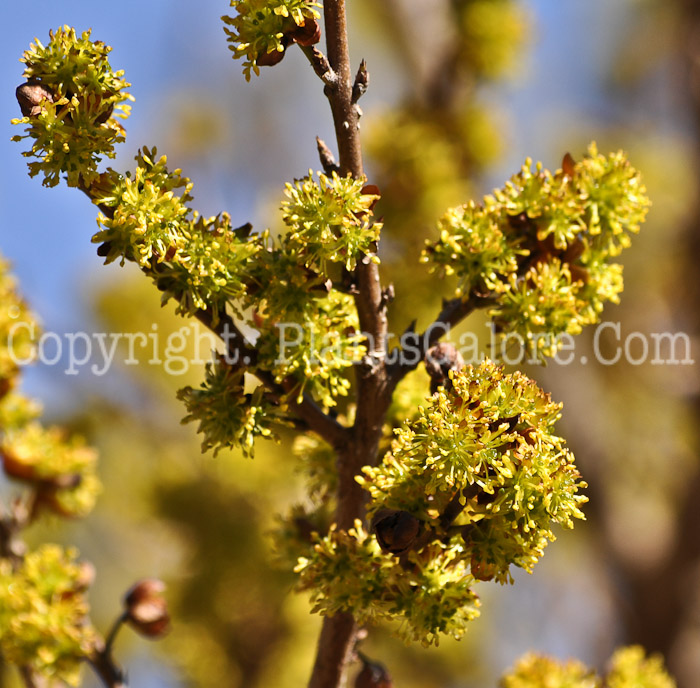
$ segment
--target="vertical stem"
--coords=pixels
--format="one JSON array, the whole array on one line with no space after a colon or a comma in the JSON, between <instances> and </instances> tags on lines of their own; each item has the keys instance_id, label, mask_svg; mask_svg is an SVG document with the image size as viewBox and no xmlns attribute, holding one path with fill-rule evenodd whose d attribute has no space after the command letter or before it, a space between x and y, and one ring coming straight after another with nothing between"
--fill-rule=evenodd
<instances>
[{"instance_id":1,"label":"vertical stem","mask_svg":"<svg viewBox=\"0 0 700 688\"><path fill-rule=\"evenodd\" d=\"M332 617L328 617L324 619L317 650L317 655L309 685L309 688L335 688L343 685L344 673L352 652L357 628L353 616L348 613L339 613Z\"/></svg>"},{"instance_id":2,"label":"vertical stem","mask_svg":"<svg viewBox=\"0 0 700 688\"><path fill-rule=\"evenodd\" d=\"M386 366L384 357L387 326L386 310L377 265L369 261L359 263L355 275L358 293L355 298L361 330L367 339L368 354L357 368L357 417L349 440L338 452L338 504L335 521L340 529L348 529L356 519L364 519L366 495L354 479L363 465L375 463L384 419L389 403ZM338 149L340 172L358 178L364 176L359 129L359 110L352 101L353 72L351 66L348 47L345 0L327 0L323 3L328 62L338 78L324 89L332 111ZM346 666L352 654L357 630L356 622L350 613L340 613L324 619L309 688L338 688L343 685Z\"/></svg>"},{"instance_id":3,"label":"vertical stem","mask_svg":"<svg viewBox=\"0 0 700 688\"><path fill-rule=\"evenodd\" d=\"M326 87L326 94L329 99L333 116L339 155L339 163L342 174L350 173L357 178L363 175L363 169L359 130L359 113L352 103L352 73L349 56L346 17L345 0L327 0L324 4L324 18L328 61L338 78L334 85Z\"/></svg>"},{"instance_id":4,"label":"vertical stem","mask_svg":"<svg viewBox=\"0 0 700 688\"><path fill-rule=\"evenodd\" d=\"M42 677L38 675L27 666L20 666L19 671L22 681L26 688L46 688L47 684L46 680Z\"/></svg>"}]
</instances>

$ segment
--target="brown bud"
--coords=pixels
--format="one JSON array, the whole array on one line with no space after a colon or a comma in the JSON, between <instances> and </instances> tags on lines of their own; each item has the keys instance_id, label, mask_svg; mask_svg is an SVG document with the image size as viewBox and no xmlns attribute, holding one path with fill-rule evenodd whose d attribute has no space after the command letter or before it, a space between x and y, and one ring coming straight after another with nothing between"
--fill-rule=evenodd
<instances>
[{"instance_id":1,"label":"brown bud","mask_svg":"<svg viewBox=\"0 0 700 688\"><path fill-rule=\"evenodd\" d=\"M393 688L393 682L386 668L381 664L370 660L360 653L358 654L364 666L355 679L355 688Z\"/></svg>"},{"instance_id":2,"label":"brown bud","mask_svg":"<svg viewBox=\"0 0 700 688\"><path fill-rule=\"evenodd\" d=\"M256 60L256 64L259 66L273 66L281 62L284 57L286 48L286 41L283 39L283 47L282 51L274 49L270 52L262 52L257 55Z\"/></svg>"},{"instance_id":3,"label":"brown bud","mask_svg":"<svg viewBox=\"0 0 700 688\"><path fill-rule=\"evenodd\" d=\"M162 637L169 629L169 618L166 599L162 596L166 586L160 579L143 579L135 584L127 593L124 600L127 616L127 620L135 630L146 637L153 638Z\"/></svg>"},{"instance_id":4,"label":"brown bud","mask_svg":"<svg viewBox=\"0 0 700 688\"><path fill-rule=\"evenodd\" d=\"M62 490L63 489L68 489L66 490L74 489L80 486L82 482L82 475L78 473L71 473L67 474L60 474L46 480L46 483L49 488Z\"/></svg>"},{"instance_id":5,"label":"brown bud","mask_svg":"<svg viewBox=\"0 0 700 688\"><path fill-rule=\"evenodd\" d=\"M575 171L575 166L576 164L574 159L568 151L563 157L562 166L562 170L564 174L570 178L573 178Z\"/></svg>"},{"instance_id":6,"label":"brown bud","mask_svg":"<svg viewBox=\"0 0 700 688\"><path fill-rule=\"evenodd\" d=\"M476 580L488 581L492 579L496 572L496 564L477 559L474 555L472 555L470 565L471 574Z\"/></svg>"},{"instance_id":7,"label":"brown bud","mask_svg":"<svg viewBox=\"0 0 700 688\"><path fill-rule=\"evenodd\" d=\"M534 220L528 216L526 212L522 212L516 215L508 215L507 218L508 224L515 230L524 234L531 234L535 233L537 228Z\"/></svg>"},{"instance_id":8,"label":"brown bud","mask_svg":"<svg viewBox=\"0 0 700 688\"><path fill-rule=\"evenodd\" d=\"M489 431L494 433L503 427L506 433L512 433L515 429L520 421L520 414L516 414L515 416L503 417L489 423L488 424Z\"/></svg>"},{"instance_id":9,"label":"brown bud","mask_svg":"<svg viewBox=\"0 0 700 688\"><path fill-rule=\"evenodd\" d=\"M321 29L319 24L315 19L307 18L304 23L286 34L288 36L300 45L308 47L313 45L319 42L321 38Z\"/></svg>"},{"instance_id":10,"label":"brown bud","mask_svg":"<svg viewBox=\"0 0 700 688\"><path fill-rule=\"evenodd\" d=\"M10 452L6 450L0 450L0 456L5 474L10 477L18 480L31 481L37 481L39 478L35 466L24 462L19 459Z\"/></svg>"},{"instance_id":11,"label":"brown bud","mask_svg":"<svg viewBox=\"0 0 700 688\"><path fill-rule=\"evenodd\" d=\"M385 551L395 554L400 554L409 550L416 540L421 528L421 522L408 512L386 509L382 509L377 512L372 520L372 529L381 548Z\"/></svg>"},{"instance_id":12,"label":"brown bud","mask_svg":"<svg viewBox=\"0 0 700 688\"><path fill-rule=\"evenodd\" d=\"M0 399L6 396L14 387L16 378L8 376L9 377L0 377Z\"/></svg>"},{"instance_id":13,"label":"brown bud","mask_svg":"<svg viewBox=\"0 0 700 688\"><path fill-rule=\"evenodd\" d=\"M571 263L581 257L585 250L586 246L583 240L577 238L568 245L562 256L562 262Z\"/></svg>"},{"instance_id":14,"label":"brown bud","mask_svg":"<svg viewBox=\"0 0 700 688\"><path fill-rule=\"evenodd\" d=\"M36 81L29 81L16 88L16 97L20 107L23 116L34 117L38 116L41 111L41 104L44 102L54 103L53 94L43 85Z\"/></svg>"},{"instance_id":15,"label":"brown bud","mask_svg":"<svg viewBox=\"0 0 700 688\"><path fill-rule=\"evenodd\" d=\"M98 246L96 252L99 257L107 257L111 249L111 242L104 242Z\"/></svg>"},{"instance_id":16,"label":"brown bud","mask_svg":"<svg viewBox=\"0 0 700 688\"><path fill-rule=\"evenodd\" d=\"M432 395L436 392L439 386L444 386L446 390L451 389L452 385L449 376L450 371L456 372L462 369L465 364L463 358L454 345L445 342L441 342L430 348L427 352L425 358L425 367L431 379L431 385L430 390Z\"/></svg>"},{"instance_id":17,"label":"brown bud","mask_svg":"<svg viewBox=\"0 0 700 688\"><path fill-rule=\"evenodd\" d=\"M339 168L332 152L325 142L317 136L316 139L318 154L325 173L329 175L333 172L339 172Z\"/></svg>"},{"instance_id":18,"label":"brown bud","mask_svg":"<svg viewBox=\"0 0 700 688\"><path fill-rule=\"evenodd\" d=\"M102 124L106 122L113 114L114 106L110 105L100 116L95 119L95 124Z\"/></svg>"},{"instance_id":19,"label":"brown bud","mask_svg":"<svg viewBox=\"0 0 700 688\"><path fill-rule=\"evenodd\" d=\"M361 194L364 195L376 196L377 198L373 200L370 206L370 210L373 210L377 202L381 196L381 191L380 193L379 187L373 184L365 184L361 190Z\"/></svg>"},{"instance_id":20,"label":"brown bud","mask_svg":"<svg viewBox=\"0 0 700 688\"><path fill-rule=\"evenodd\" d=\"M580 282L585 285L589 282L590 275L587 269L583 267L576 265L571 265L569 266L572 282Z\"/></svg>"},{"instance_id":21,"label":"brown bud","mask_svg":"<svg viewBox=\"0 0 700 688\"><path fill-rule=\"evenodd\" d=\"M177 248L175 244L171 244L168 248L165 254L164 259L166 261L170 261L174 258L177 253Z\"/></svg>"}]
</instances>

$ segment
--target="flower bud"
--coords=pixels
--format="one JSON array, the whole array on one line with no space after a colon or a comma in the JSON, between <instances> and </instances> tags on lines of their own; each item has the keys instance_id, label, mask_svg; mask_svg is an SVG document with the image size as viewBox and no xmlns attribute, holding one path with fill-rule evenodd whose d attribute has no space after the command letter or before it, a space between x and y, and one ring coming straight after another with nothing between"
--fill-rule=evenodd
<instances>
[{"instance_id":1,"label":"flower bud","mask_svg":"<svg viewBox=\"0 0 700 688\"><path fill-rule=\"evenodd\" d=\"M114 110L114 106L110 105L107 109L102 112L95 120L95 124L103 124L109 120L112 115Z\"/></svg>"},{"instance_id":2,"label":"flower bud","mask_svg":"<svg viewBox=\"0 0 700 688\"><path fill-rule=\"evenodd\" d=\"M290 38L299 44L299 45L309 47L319 42L321 38L321 29L319 24L315 19L307 18L304 24L298 26L293 30L286 34Z\"/></svg>"},{"instance_id":3,"label":"flower bud","mask_svg":"<svg viewBox=\"0 0 700 688\"><path fill-rule=\"evenodd\" d=\"M463 368L465 364L463 358L454 345L445 342L441 342L430 348L427 352L425 358L425 367L431 379L431 385L430 390L433 395L440 386L444 386L446 390L450 391L452 384L448 372L453 371L457 372Z\"/></svg>"},{"instance_id":4,"label":"flower bud","mask_svg":"<svg viewBox=\"0 0 700 688\"><path fill-rule=\"evenodd\" d=\"M0 458L5 473L8 477L29 482L39 480L36 467L30 463L22 460L7 449L0 449Z\"/></svg>"},{"instance_id":5,"label":"flower bud","mask_svg":"<svg viewBox=\"0 0 700 688\"><path fill-rule=\"evenodd\" d=\"M420 521L408 512L382 509L377 512L372 520L372 529L382 550L395 554L400 554L409 550L414 543L420 531Z\"/></svg>"},{"instance_id":6,"label":"flower bud","mask_svg":"<svg viewBox=\"0 0 700 688\"><path fill-rule=\"evenodd\" d=\"M54 102L53 95L47 88L38 82L34 81L29 81L16 88L16 97L20 107L23 116L34 117L40 115L42 102L46 101L50 103Z\"/></svg>"},{"instance_id":7,"label":"flower bud","mask_svg":"<svg viewBox=\"0 0 700 688\"><path fill-rule=\"evenodd\" d=\"M165 589L165 585L160 579L143 579L135 584L127 593L124 599L124 603L127 614L127 620L135 630L146 637L153 638L162 637L169 629L169 617L166 600L162 595Z\"/></svg>"},{"instance_id":8,"label":"flower bud","mask_svg":"<svg viewBox=\"0 0 700 688\"><path fill-rule=\"evenodd\" d=\"M14 388L15 384L15 377L0 377L0 399L6 396Z\"/></svg>"},{"instance_id":9,"label":"flower bud","mask_svg":"<svg viewBox=\"0 0 700 688\"><path fill-rule=\"evenodd\" d=\"M492 580L497 572L497 566L493 563L483 561L472 555L470 565L470 569L472 574L475 579L485 581Z\"/></svg>"},{"instance_id":10,"label":"flower bud","mask_svg":"<svg viewBox=\"0 0 700 688\"><path fill-rule=\"evenodd\" d=\"M590 279L590 275L589 271L585 268L581 266L575 265L570 265L569 268L571 276L572 282L580 282L585 285L589 283Z\"/></svg>"},{"instance_id":11,"label":"flower bud","mask_svg":"<svg viewBox=\"0 0 700 688\"><path fill-rule=\"evenodd\" d=\"M374 199L369 207L369 210L373 210L381 195L379 187L373 184L365 184L361 190L361 194L374 196L378 197Z\"/></svg>"},{"instance_id":12,"label":"flower bud","mask_svg":"<svg viewBox=\"0 0 700 688\"><path fill-rule=\"evenodd\" d=\"M570 178L573 178L575 174L575 167L576 163L572 155L568 151L564 156L562 162L562 172Z\"/></svg>"},{"instance_id":13,"label":"flower bud","mask_svg":"<svg viewBox=\"0 0 700 688\"><path fill-rule=\"evenodd\" d=\"M283 49L281 50L274 49L270 52L262 52L257 55L256 62L257 66L273 66L281 62L284 57L286 48L285 39L287 37L283 37Z\"/></svg>"}]
</instances>

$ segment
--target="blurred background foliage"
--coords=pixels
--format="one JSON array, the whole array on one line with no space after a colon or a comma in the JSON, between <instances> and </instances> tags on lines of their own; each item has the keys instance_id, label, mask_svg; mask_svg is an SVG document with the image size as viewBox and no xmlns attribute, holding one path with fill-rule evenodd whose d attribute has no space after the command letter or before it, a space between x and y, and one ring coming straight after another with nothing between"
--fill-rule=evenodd
<instances>
[{"instance_id":1,"label":"blurred background foliage","mask_svg":"<svg viewBox=\"0 0 700 688\"><path fill-rule=\"evenodd\" d=\"M381 248L384 279L395 285L391 327L398 335L415 319L427 326L450 289L418 265L419 252L446 208L482 196L516 170L528 154L556 170L567 150L578 159L593 138L602 152L624 148L643 175L654 204L647 223L624 257L626 288L620 305L606 308L604 320L621 323L621 343L609 329L600 340L609 357L630 333L689 332L697 355L700 305L700 209L696 206L700 144L700 2L645 0L547 2L506 0L358 0L350 5L352 58L367 57L373 83L362 102L368 177L383 193L375 211L386 223ZM303 498L290 435L279 445L259 444L254 461L229 452L201 456L193 427L178 425L185 409L174 399L177 388L200 383L211 343L160 303L158 293L135 271L113 267L102 275L88 265L82 288L82 322L95 331L157 333L159 356L149 345L135 348L141 363L121 366L98 378L85 370L76 380L50 370L35 386L48 389L50 415L86 436L100 452L99 472L106 489L88 520L37 526L29 533L32 543L58 539L75 545L98 569L91 595L94 622L104 631L119 612L121 595L138 576L159 576L168 582L174 624L169 638L152 646L125 630L115 649L134 686L296 687L308 680L319 624L302 597L290 594L294 576L274 566L269 534L277 514ZM593 332L577 338L576 363L527 369L565 407L560 427L589 486L588 521L562 536L531 575L517 575L514 587L484 586L482 615L463 642L446 641L434 650L402 646L381 629L373 629L362 650L386 664L400 688L467 688L495 686L499 675L529 649L602 667L617 645L634 642L664 654L680 688L700 686L700 478L698 447L700 382L696 365L594 364ZM283 182L318 166L312 138L318 134L332 146L330 117L316 79L296 52L248 86L229 61L212 59L205 44L200 59L186 45L188 13L172 46L190 60L177 81L154 81L139 99L139 70L133 66L125 77L135 83L134 115L145 106L149 121L130 126L122 167L141 143L157 146L195 182L194 194L204 215L229 209L235 226L252 219L257 229L277 225ZM162 358L171 333L184 348L173 353L203 361L183 372L147 361ZM488 344L488 332L477 316L466 325ZM208 22L215 26L224 7L207 2ZM51 26L35 15L31 30L41 37ZM43 252L41 239L28 233L34 257ZM17 684L8 671L0 679L3 688ZM225 56L224 32L218 27L218 49ZM120 67L120 46L114 43L113 65ZM62 320L52 311L44 315L55 324Z\"/></svg>"}]
</instances>

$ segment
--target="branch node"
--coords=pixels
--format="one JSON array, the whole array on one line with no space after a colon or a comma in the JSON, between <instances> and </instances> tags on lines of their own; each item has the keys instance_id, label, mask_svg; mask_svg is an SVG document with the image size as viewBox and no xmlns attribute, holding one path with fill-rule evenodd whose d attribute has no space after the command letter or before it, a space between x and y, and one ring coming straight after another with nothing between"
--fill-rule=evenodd
<instances>
[{"instance_id":1,"label":"branch node","mask_svg":"<svg viewBox=\"0 0 700 688\"><path fill-rule=\"evenodd\" d=\"M361 108L358 104L354 104L353 107L354 111L355 111L358 122L357 121L357 126L359 129L359 121L363 114L363 110Z\"/></svg>"},{"instance_id":2,"label":"branch node","mask_svg":"<svg viewBox=\"0 0 700 688\"><path fill-rule=\"evenodd\" d=\"M332 68L326 56L317 48L309 46L300 46L302 50L311 64L317 76L322 80L326 87L333 88L337 86L338 80L337 74Z\"/></svg>"}]
</instances>

